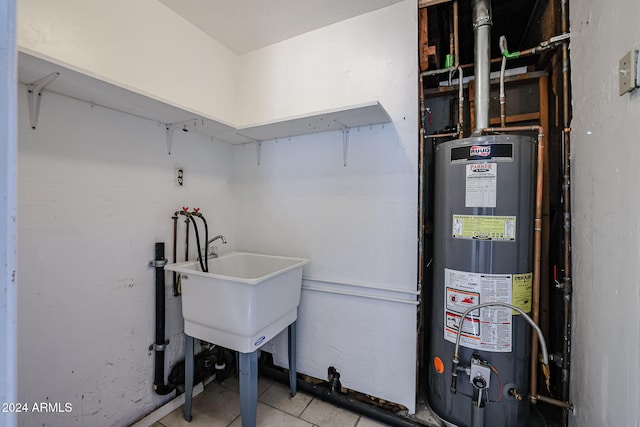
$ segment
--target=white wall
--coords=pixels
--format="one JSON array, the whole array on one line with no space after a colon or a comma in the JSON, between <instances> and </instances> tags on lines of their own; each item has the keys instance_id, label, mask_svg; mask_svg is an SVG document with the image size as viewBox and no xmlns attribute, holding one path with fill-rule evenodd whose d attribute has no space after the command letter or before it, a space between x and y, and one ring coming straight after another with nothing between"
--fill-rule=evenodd
<instances>
[{"instance_id":1,"label":"white wall","mask_svg":"<svg viewBox=\"0 0 640 427\"><path fill-rule=\"evenodd\" d=\"M16 237L17 228L15 220L17 212L16 170L17 150L17 100L16 96L17 76L17 56L15 44L16 17L14 0L4 1L0 7L0 210L0 402L16 402L16 381L17 351L16 347L17 335L17 322ZM16 413L3 413L0 417L0 427L11 427L16 425Z\"/></svg>"},{"instance_id":2,"label":"white wall","mask_svg":"<svg viewBox=\"0 0 640 427\"><path fill-rule=\"evenodd\" d=\"M638 122L640 115L640 92L618 96L618 61L631 49L640 47L640 4L635 0L619 0L614 4L592 0L580 0L571 3L571 50L573 99L572 146L574 299L571 394L577 409L571 424L575 426L640 426L640 310L640 215L640 199L637 194L640 160Z\"/></svg>"},{"instance_id":3,"label":"white wall","mask_svg":"<svg viewBox=\"0 0 640 427\"><path fill-rule=\"evenodd\" d=\"M22 51L97 78L201 115L228 123L235 123L236 97L237 56L156 0L129 0L90 1L58 0L54 2L45 0L19 0L17 46Z\"/></svg>"},{"instance_id":4,"label":"white wall","mask_svg":"<svg viewBox=\"0 0 640 427\"><path fill-rule=\"evenodd\" d=\"M263 143L261 165L257 165L254 145L236 147L234 178L238 213L237 246L241 249L270 253L310 257L310 263L305 269L305 275L340 282L356 282L402 290L416 290L417 260L417 68L416 6L414 0L404 2L332 25L242 56L239 103L248 107L239 113L239 124L262 123L300 114L379 99L393 119L393 124L351 130L347 167L342 163L342 133L333 132ZM331 364L340 372L344 386L415 408L416 305L304 290L299 315L298 370L324 379ZM328 287L343 292L381 293L344 286L339 283ZM383 293L385 297L408 299L407 294ZM306 281L304 285L327 286Z\"/></svg>"},{"instance_id":5,"label":"white wall","mask_svg":"<svg viewBox=\"0 0 640 427\"><path fill-rule=\"evenodd\" d=\"M417 90L408 84L412 77L417 76L415 68L417 45L416 37L417 25L413 18L416 7L415 1L405 1L316 30L252 52L240 57L238 85L238 126L246 126L279 120L289 117L377 100L390 112L395 112L396 126L406 123L402 131L416 131L410 119L414 112L409 110L406 122L400 114L411 107L409 103Z\"/></svg>"},{"instance_id":6,"label":"white wall","mask_svg":"<svg viewBox=\"0 0 640 427\"><path fill-rule=\"evenodd\" d=\"M155 123L45 92L37 131L30 128L26 106L26 88L20 85L19 164L19 302L18 309L19 339L18 402L71 402L74 411L67 414L28 414L19 416L19 425L92 426L124 425L145 415L172 396L159 397L153 393L154 355L147 347L154 342L154 270L146 265L154 256L154 242L165 241L167 257L171 257L172 213L183 206L200 207L208 219L211 233L225 233L232 247L235 240L234 198L231 189L232 167L232 147L193 134L175 133L173 155L166 154L164 129ZM179 299L172 297L171 276L167 274L167 336L170 340L166 364L181 358L183 353L182 323ZM174 183L174 168L177 164L185 168L185 188L177 188Z\"/></svg>"},{"instance_id":7,"label":"white wall","mask_svg":"<svg viewBox=\"0 0 640 427\"><path fill-rule=\"evenodd\" d=\"M23 86L21 100L19 195L20 338L19 399L32 402L46 399L74 404L74 413L56 416L32 414L20 420L21 424L90 425L119 425L140 417L162 401L152 393L153 354L146 350L153 340L153 271L147 267L156 239L170 241L170 213L178 206L202 206L216 233L223 232L237 249L311 257L307 275L338 281L358 282L399 291L367 290L365 298L305 290L300 308L300 370L324 378L331 363L340 371L345 386L415 408L416 306L406 303L416 289L417 205L417 12L414 0L410 0L306 34L236 59L155 1L94 3L23 0L20 5L19 49L180 107L242 126L377 100L391 115L393 124L351 130L348 166L342 166L342 134L335 132L262 143L262 166L257 166L254 146L233 147L216 144L193 135L176 135L172 157L165 155L163 129L156 124L46 93L37 131L28 128ZM174 361L181 351L179 302L170 298L167 337L172 339L169 358ZM175 165L186 166L187 187L179 192L172 183ZM352 293L355 289L339 284L325 286ZM380 302L379 296L400 299L405 302Z\"/></svg>"}]
</instances>

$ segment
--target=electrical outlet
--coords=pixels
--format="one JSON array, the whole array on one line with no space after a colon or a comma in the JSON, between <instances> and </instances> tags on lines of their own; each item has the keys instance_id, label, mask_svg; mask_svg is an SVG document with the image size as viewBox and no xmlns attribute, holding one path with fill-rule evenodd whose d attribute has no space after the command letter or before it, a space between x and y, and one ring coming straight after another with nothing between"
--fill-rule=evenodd
<instances>
[{"instance_id":1,"label":"electrical outlet","mask_svg":"<svg viewBox=\"0 0 640 427\"><path fill-rule=\"evenodd\" d=\"M184 186L184 168L180 167L176 167L175 170L175 182L176 186L180 187Z\"/></svg>"},{"instance_id":2,"label":"electrical outlet","mask_svg":"<svg viewBox=\"0 0 640 427\"><path fill-rule=\"evenodd\" d=\"M634 49L628 52L619 62L619 95L621 96L628 92L634 91L640 82L637 80L638 68L637 64L638 60L638 51Z\"/></svg>"}]
</instances>

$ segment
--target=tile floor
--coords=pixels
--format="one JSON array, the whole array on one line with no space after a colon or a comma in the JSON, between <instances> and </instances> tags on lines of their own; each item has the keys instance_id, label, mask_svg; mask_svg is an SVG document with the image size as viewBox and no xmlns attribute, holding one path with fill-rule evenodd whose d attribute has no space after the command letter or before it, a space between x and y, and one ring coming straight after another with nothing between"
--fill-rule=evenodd
<instances>
[{"instance_id":1,"label":"tile floor","mask_svg":"<svg viewBox=\"0 0 640 427\"><path fill-rule=\"evenodd\" d=\"M288 387L267 378L259 377L258 392L257 427L382 427L386 425L351 412L298 391L294 398L290 398ZM192 413L193 419L189 424L183 418L183 406L177 409L156 423L151 427L241 427L240 404L237 378L231 378L221 384L211 383L205 387L205 391L193 399Z\"/></svg>"}]
</instances>

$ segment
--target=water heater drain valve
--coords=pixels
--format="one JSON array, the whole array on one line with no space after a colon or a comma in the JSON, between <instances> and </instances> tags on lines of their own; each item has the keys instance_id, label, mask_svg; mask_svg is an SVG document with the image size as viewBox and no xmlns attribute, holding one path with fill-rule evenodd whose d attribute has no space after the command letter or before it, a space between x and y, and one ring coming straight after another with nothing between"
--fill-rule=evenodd
<instances>
[{"instance_id":1,"label":"water heater drain valve","mask_svg":"<svg viewBox=\"0 0 640 427\"><path fill-rule=\"evenodd\" d=\"M491 370L488 363L479 359L475 357L471 359L470 374L470 381L475 388L482 390L488 388L490 384L490 378Z\"/></svg>"}]
</instances>

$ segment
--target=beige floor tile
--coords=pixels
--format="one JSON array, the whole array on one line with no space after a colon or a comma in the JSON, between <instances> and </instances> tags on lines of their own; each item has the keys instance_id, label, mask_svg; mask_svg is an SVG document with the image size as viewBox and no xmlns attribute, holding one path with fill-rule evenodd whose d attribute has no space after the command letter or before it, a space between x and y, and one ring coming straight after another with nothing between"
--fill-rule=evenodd
<instances>
[{"instance_id":1,"label":"beige floor tile","mask_svg":"<svg viewBox=\"0 0 640 427\"><path fill-rule=\"evenodd\" d=\"M291 415L276 409L263 403L259 402L258 404L256 422L257 427L312 427L312 424L306 422ZM242 427L242 422L241 417L239 417L228 427Z\"/></svg>"},{"instance_id":2,"label":"beige floor tile","mask_svg":"<svg viewBox=\"0 0 640 427\"><path fill-rule=\"evenodd\" d=\"M260 396L259 400L264 403L295 416L299 417L311 401L312 397L298 391L295 397L291 398L289 387L280 383L275 383Z\"/></svg>"},{"instance_id":3,"label":"beige floor tile","mask_svg":"<svg viewBox=\"0 0 640 427\"><path fill-rule=\"evenodd\" d=\"M227 427L240 413L240 401L238 393L215 383L211 383L206 388L204 392L194 398L192 408L192 419L191 423L186 422L183 417L183 405L159 421L161 424L167 427Z\"/></svg>"},{"instance_id":4,"label":"beige floor tile","mask_svg":"<svg viewBox=\"0 0 640 427\"><path fill-rule=\"evenodd\" d=\"M269 378L259 376L258 381L258 396L260 396L269 388L276 382ZM222 385L234 391L239 392L239 381L237 377L232 377L225 380Z\"/></svg>"},{"instance_id":5,"label":"beige floor tile","mask_svg":"<svg viewBox=\"0 0 640 427\"><path fill-rule=\"evenodd\" d=\"M162 424L158 422L157 422L153 424L149 427L167 427Z\"/></svg>"},{"instance_id":6,"label":"beige floor tile","mask_svg":"<svg viewBox=\"0 0 640 427\"><path fill-rule=\"evenodd\" d=\"M329 403L324 402L318 399L314 399L308 406L301 415L300 418L321 427L354 427L360 415L355 414Z\"/></svg>"},{"instance_id":7,"label":"beige floor tile","mask_svg":"<svg viewBox=\"0 0 640 427\"><path fill-rule=\"evenodd\" d=\"M361 417L356 426L357 427L388 427L388 424L385 424L365 417Z\"/></svg>"}]
</instances>

